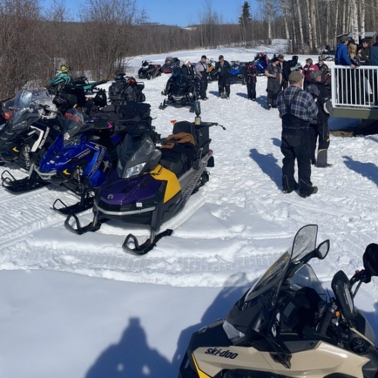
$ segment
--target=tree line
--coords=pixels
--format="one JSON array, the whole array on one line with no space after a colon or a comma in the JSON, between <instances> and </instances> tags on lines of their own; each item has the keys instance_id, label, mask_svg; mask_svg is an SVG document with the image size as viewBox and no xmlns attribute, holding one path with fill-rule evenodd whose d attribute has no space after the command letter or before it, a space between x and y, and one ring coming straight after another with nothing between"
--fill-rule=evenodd
<instances>
[{"instance_id":1,"label":"tree line","mask_svg":"<svg viewBox=\"0 0 378 378\"><path fill-rule=\"evenodd\" d=\"M93 80L105 79L111 80L117 72L127 70L127 57L146 54L163 53L178 50L189 50L199 48L214 48L233 45L249 47L271 43L273 38L290 40L288 53L317 53L327 44L335 47L337 35L354 30L373 31L377 20L378 0L257 0L258 6L252 9L249 2L244 2L240 10L240 18L235 23L225 22L222 16L214 7L211 0L205 0L196 24L185 28L150 23L146 14L138 8L137 0L86 0L75 17L75 22L62 0L55 0L47 13L42 8L39 0L0 0L0 63L1 73L0 100L13 96L16 91L28 83L43 85L53 77L62 63L66 64L75 76L86 76Z\"/></svg>"}]
</instances>

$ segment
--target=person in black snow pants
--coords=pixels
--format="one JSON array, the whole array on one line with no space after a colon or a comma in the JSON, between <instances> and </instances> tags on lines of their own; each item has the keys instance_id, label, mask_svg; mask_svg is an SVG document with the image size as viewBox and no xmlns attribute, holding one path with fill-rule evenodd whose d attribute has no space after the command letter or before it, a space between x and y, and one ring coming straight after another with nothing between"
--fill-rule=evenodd
<instances>
[{"instance_id":1,"label":"person in black snow pants","mask_svg":"<svg viewBox=\"0 0 378 378\"><path fill-rule=\"evenodd\" d=\"M196 75L199 80L199 89L200 97L203 101L208 99L206 93L208 85L207 58L205 55L202 55L200 60L195 66L195 71Z\"/></svg>"},{"instance_id":2,"label":"person in black snow pants","mask_svg":"<svg viewBox=\"0 0 378 378\"><path fill-rule=\"evenodd\" d=\"M255 64L253 62L249 62L247 65L247 69L246 73L247 79L246 78L247 90L247 95L249 100L256 101L256 92L257 72L257 68Z\"/></svg>"},{"instance_id":3,"label":"person in black snow pants","mask_svg":"<svg viewBox=\"0 0 378 378\"><path fill-rule=\"evenodd\" d=\"M267 88L267 110L271 109L272 107L276 107L277 96L281 89L282 83L282 74L279 59L274 62L269 64L263 73L268 77Z\"/></svg>"},{"instance_id":4,"label":"person in black snow pants","mask_svg":"<svg viewBox=\"0 0 378 378\"><path fill-rule=\"evenodd\" d=\"M322 79L323 77L321 71L313 71L311 74L311 78L314 82L306 87L306 91L310 93L316 102L318 109L317 118L310 122L310 155L312 163L318 167L329 167L332 165L327 163L327 153L330 142L329 127L328 122L329 118L333 113L333 109L329 93ZM317 141L318 141L318 149L317 156L315 157Z\"/></svg>"},{"instance_id":5,"label":"person in black snow pants","mask_svg":"<svg viewBox=\"0 0 378 378\"><path fill-rule=\"evenodd\" d=\"M282 121L281 151L284 156L282 170L282 184L284 193L290 193L295 190L299 189L299 193L301 197L307 197L317 192L318 188L312 185L310 178L311 174L311 168L309 138L310 121L316 118L318 113L318 108L312 96L307 92L302 89L304 75L297 71L293 71L289 76L289 87L282 91L278 94L277 103L278 111ZM295 160L297 160L298 168L298 184L294 177L295 167Z\"/></svg>"},{"instance_id":6,"label":"person in black snow pants","mask_svg":"<svg viewBox=\"0 0 378 378\"><path fill-rule=\"evenodd\" d=\"M230 89L231 73L230 75L231 66L229 62L225 60L224 59L223 55L219 55L219 61L216 63L215 68L216 72L218 76L218 81L219 97L221 98L225 98L229 99L230 97Z\"/></svg>"}]
</instances>

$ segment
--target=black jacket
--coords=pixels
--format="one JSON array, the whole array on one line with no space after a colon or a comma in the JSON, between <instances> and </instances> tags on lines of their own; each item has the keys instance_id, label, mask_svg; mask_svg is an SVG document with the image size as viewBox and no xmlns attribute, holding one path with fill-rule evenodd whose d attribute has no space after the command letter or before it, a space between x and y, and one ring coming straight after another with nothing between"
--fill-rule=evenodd
<instances>
[{"instance_id":1,"label":"black jacket","mask_svg":"<svg viewBox=\"0 0 378 378\"><path fill-rule=\"evenodd\" d=\"M222 77L229 76L230 74L231 66L229 62L225 60L224 61L223 67L218 61L215 65L215 71L216 71L218 76Z\"/></svg>"}]
</instances>

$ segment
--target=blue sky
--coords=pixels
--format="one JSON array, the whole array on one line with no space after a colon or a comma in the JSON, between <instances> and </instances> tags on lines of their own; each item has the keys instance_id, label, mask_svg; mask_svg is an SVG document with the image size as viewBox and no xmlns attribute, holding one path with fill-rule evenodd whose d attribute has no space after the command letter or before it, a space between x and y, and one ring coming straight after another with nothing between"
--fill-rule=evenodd
<instances>
[{"instance_id":1,"label":"blue sky","mask_svg":"<svg viewBox=\"0 0 378 378\"><path fill-rule=\"evenodd\" d=\"M204 0L190 0L186 1L178 0L136 0L138 9L145 9L149 18L148 22L156 22L162 24L174 25L186 27L189 24L199 23L200 15L204 13L206 9ZM212 0L211 2L213 11L215 11L221 16L224 23L228 22L232 22L236 23L241 14L242 6L245 0ZM72 15L78 14L81 4L85 3L85 0L65 0L66 7ZM53 0L42 0L44 6L47 7ZM249 2L252 7L252 1Z\"/></svg>"}]
</instances>

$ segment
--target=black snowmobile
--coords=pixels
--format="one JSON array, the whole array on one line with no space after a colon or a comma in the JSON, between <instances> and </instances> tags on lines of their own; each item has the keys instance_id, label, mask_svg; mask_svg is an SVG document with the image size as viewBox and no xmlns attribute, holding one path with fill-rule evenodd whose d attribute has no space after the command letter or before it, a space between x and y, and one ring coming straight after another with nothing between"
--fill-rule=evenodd
<instances>
[{"instance_id":1,"label":"black snowmobile","mask_svg":"<svg viewBox=\"0 0 378 378\"><path fill-rule=\"evenodd\" d=\"M31 90L21 90L17 92L14 99L8 101L3 110L4 114L8 118L0 133L0 160L4 163L14 163L23 169L29 172L29 177L22 180L16 180L8 170L3 171L1 177L2 185L9 190L16 192L34 189L47 185L36 177L31 183L29 178L35 175L34 166L39 164L39 162L45 152L54 141L59 132L54 128L56 113L50 110L53 106L52 98L48 94L46 88L39 88Z\"/></svg>"},{"instance_id":2,"label":"black snowmobile","mask_svg":"<svg viewBox=\"0 0 378 378\"><path fill-rule=\"evenodd\" d=\"M165 60L164 64L161 67L161 72L164 73L172 73L174 68L180 61L177 57L172 57L168 56Z\"/></svg>"},{"instance_id":3,"label":"black snowmobile","mask_svg":"<svg viewBox=\"0 0 378 378\"><path fill-rule=\"evenodd\" d=\"M115 76L114 82L110 86L108 91L108 95L110 103L114 105L125 105L128 101L143 102L146 100L144 93L142 92L144 88L144 82L137 82L134 77L129 77L124 73L120 73Z\"/></svg>"},{"instance_id":4,"label":"black snowmobile","mask_svg":"<svg viewBox=\"0 0 378 378\"><path fill-rule=\"evenodd\" d=\"M353 300L361 284L370 282L372 276L378 276L378 245L373 243L367 247L363 257L364 269L356 272L350 280L343 271L336 272L332 281L333 296L327 300L327 295L316 275L308 263L312 259L324 259L328 253L330 244L328 239L316 247L317 225L307 225L300 229L296 235L291 249L284 253L229 311L224 320L218 320L193 334L180 368L179 378L205 378L296 377L359 377L376 378L378 369L378 353L375 343L375 335L367 319L355 306Z\"/></svg>"},{"instance_id":5,"label":"black snowmobile","mask_svg":"<svg viewBox=\"0 0 378 378\"><path fill-rule=\"evenodd\" d=\"M194 78L188 75L186 70L179 66L175 67L171 77L167 80L166 88L161 94L168 97L160 104L159 109L165 109L169 105L177 107L188 107L192 113L194 110L194 104L198 98L198 81Z\"/></svg>"},{"instance_id":6,"label":"black snowmobile","mask_svg":"<svg viewBox=\"0 0 378 378\"><path fill-rule=\"evenodd\" d=\"M151 136L151 127L145 123L140 123L128 133L120 151L117 170L110 175L107 181L96 194L93 208L94 216L93 221L86 226L81 227L78 217L74 215L68 216L65 222L65 228L77 234L82 234L89 231L96 231L100 228L102 223L110 219L120 220L124 223L146 225L150 227L150 238L140 246L134 234L127 235L122 247L124 251L142 255L150 251L161 238L172 233L169 229L157 234L161 225L181 211L190 197L197 189L208 181L209 175L206 168L215 165L210 147L209 128L217 123L202 122L200 116L200 105L197 101L195 122L181 121L174 124L172 135L163 140L161 148L156 148Z\"/></svg>"},{"instance_id":7,"label":"black snowmobile","mask_svg":"<svg viewBox=\"0 0 378 378\"><path fill-rule=\"evenodd\" d=\"M147 60L143 60L142 63L141 67L138 72L138 77L141 79L145 79L149 80L157 77L161 75L161 65L157 64L155 64Z\"/></svg>"}]
</instances>

